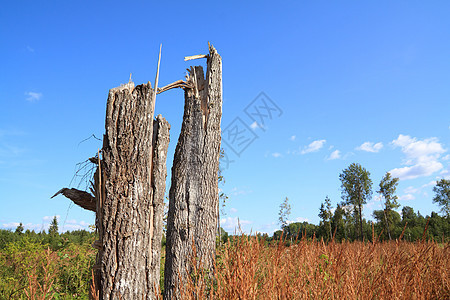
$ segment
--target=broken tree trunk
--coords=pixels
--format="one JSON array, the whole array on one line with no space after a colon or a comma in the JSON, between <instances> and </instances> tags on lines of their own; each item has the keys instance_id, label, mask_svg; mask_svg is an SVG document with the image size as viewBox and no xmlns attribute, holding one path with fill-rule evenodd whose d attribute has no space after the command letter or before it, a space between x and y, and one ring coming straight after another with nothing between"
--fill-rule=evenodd
<instances>
[{"instance_id":1,"label":"broken tree trunk","mask_svg":"<svg viewBox=\"0 0 450 300\"><path fill-rule=\"evenodd\" d=\"M154 123L154 92L149 83L134 87L132 82L117 88L111 89L108 97L106 117L106 131L103 142L103 158L100 169L102 192L98 195L97 216L101 247L97 263L99 270L98 274L100 281L100 299L155 299L159 285L159 271L162 229L162 219L166 172L166 159L170 126L166 120L159 115Z\"/></svg>"},{"instance_id":2,"label":"broken tree trunk","mask_svg":"<svg viewBox=\"0 0 450 300\"><path fill-rule=\"evenodd\" d=\"M95 267L95 291L91 291L91 297L98 295L97 299L156 299L159 295L161 244L163 220L167 150L169 142L169 123L160 115L153 121L156 88L152 89L150 83L136 86L131 82L110 90L108 96L104 139L102 153L104 159L90 158L91 162L99 164L94 176L93 192L94 196L87 192L71 189L63 188L54 195L62 194L83 208L96 212L96 222L99 238L92 246L99 250Z\"/></svg>"},{"instance_id":3,"label":"broken tree trunk","mask_svg":"<svg viewBox=\"0 0 450 300\"><path fill-rule=\"evenodd\" d=\"M216 228L218 220L218 178L219 158L221 135L220 126L222 110L222 72L221 57L211 45L210 52L207 58L207 71L205 80L202 67L191 67L187 83L190 87L185 87L185 106L182 127L175 153L172 169L172 179L169 197L169 210L167 228L165 275L165 292L164 299L180 299L181 290L189 275L190 262L194 255L199 267L204 268L209 276L213 276L214 266L216 235Z\"/></svg>"}]
</instances>

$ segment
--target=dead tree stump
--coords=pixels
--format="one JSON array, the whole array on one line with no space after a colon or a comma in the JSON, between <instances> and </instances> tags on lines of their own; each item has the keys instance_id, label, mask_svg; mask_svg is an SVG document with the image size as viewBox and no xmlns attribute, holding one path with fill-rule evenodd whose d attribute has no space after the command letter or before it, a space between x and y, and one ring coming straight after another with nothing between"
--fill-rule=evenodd
<instances>
[{"instance_id":1,"label":"dead tree stump","mask_svg":"<svg viewBox=\"0 0 450 300\"><path fill-rule=\"evenodd\" d=\"M169 196L169 212L168 216L165 271L165 292L164 299L179 299L181 290L189 274L190 262L195 250L196 260L212 277L214 270L216 234L218 218L218 176L221 135L220 126L222 110L222 68L221 57L214 48L210 46L207 62L206 80L201 66L191 67L187 81L189 87L185 87L185 106L182 127L175 153L172 169L172 178Z\"/></svg>"},{"instance_id":2,"label":"dead tree stump","mask_svg":"<svg viewBox=\"0 0 450 300\"><path fill-rule=\"evenodd\" d=\"M96 222L99 238L92 246L99 250L95 267L94 265L96 291L101 299L157 299L159 290L162 228L164 205L167 149L169 142L169 123L159 114L154 121L155 92L150 83L136 86L131 82L109 91L105 121L106 132L103 139L102 160L92 157L91 161L99 164L94 176L93 195L87 192L64 188L54 195L62 194L81 207L96 212Z\"/></svg>"},{"instance_id":3,"label":"dead tree stump","mask_svg":"<svg viewBox=\"0 0 450 300\"><path fill-rule=\"evenodd\" d=\"M108 96L103 151L103 157L101 169L103 195L98 197L97 216L101 247L99 255L100 284L100 299L155 299L160 277L159 271L162 229L162 219L166 172L166 159L170 126L166 120L159 115L153 122L154 106L154 91L149 83L134 87L131 82L118 88L111 89Z\"/></svg>"}]
</instances>

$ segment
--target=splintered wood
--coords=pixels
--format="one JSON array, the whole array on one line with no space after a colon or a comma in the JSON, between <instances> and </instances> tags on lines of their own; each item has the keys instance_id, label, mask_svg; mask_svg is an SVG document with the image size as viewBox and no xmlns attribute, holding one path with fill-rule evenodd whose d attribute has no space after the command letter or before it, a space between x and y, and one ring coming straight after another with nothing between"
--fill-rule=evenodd
<instances>
[{"instance_id":1,"label":"splintered wood","mask_svg":"<svg viewBox=\"0 0 450 300\"><path fill-rule=\"evenodd\" d=\"M183 121L181 131L175 153L172 169L172 178L169 196L169 209L167 229L165 275L165 292L164 299L180 299L182 284L188 282L187 277L192 269L191 261L198 262L198 268L204 268L209 277L214 275L214 265L218 200L218 175L220 144L221 140L220 131L220 126L222 110L222 72L221 57L211 45L207 63L206 79L204 75L203 68L199 66L190 68L186 82L194 87L185 88L185 104Z\"/></svg>"},{"instance_id":2,"label":"splintered wood","mask_svg":"<svg viewBox=\"0 0 450 300\"><path fill-rule=\"evenodd\" d=\"M180 299L179 289L189 274L193 256L199 267L206 269L209 277L214 275L215 237L218 218L218 173L221 136L220 126L222 111L222 58L210 44L208 55L185 56L185 60L207 58L206 79L202 66L191 67L185 81L179 80L158 89L161 48L160 49L154 89L150 83L135 86L130 77L129 82L109 91L107 103L103 147L96 157L88 160L97 165L91 190L92 194L74 189L63 188L54 195L62 194L83 208L96 212L96 223L99 239L91 245L99 250L94 268L94 280L91 296L98 299L159 299L161 247L163 224L165 185L167 173L166 164L170 125L160 114L154 119L156 94L175 88L184 88L185 107L182 126L173 162L167 230L165 277L165 299Z\"/></svg>"}]
</instances>

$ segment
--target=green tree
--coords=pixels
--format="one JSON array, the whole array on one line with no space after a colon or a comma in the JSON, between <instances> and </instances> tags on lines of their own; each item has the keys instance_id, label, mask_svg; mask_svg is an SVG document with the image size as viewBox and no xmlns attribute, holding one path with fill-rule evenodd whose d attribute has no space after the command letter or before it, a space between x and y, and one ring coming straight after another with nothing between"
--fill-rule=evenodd
<instances>
[{"instance_id":1,"label":"green tree","mask_svg":"<svg viewBox=\"0 0 450 300\"><path fill-rule=\"evenodd\" d=\"M352 205L355 217L355 219L359 219L360 231L360 239L363 240L363 228L362 213L363 205L371 198L372 192L372 181L370 178L370 172L368 171L359 164L353 162L349 167L342 172L339 177L341 181L341 188L342 198L347 205Z\"/></svg>"},{"instance_id":2,"label":"green tree","mask_svg":"<svg viewBox=\"0 0 450 300\"><path fill-rule=\"evenodd\" d=\"M288 225L289 214L290 216L291 210L291 206L290 206L288 197L286 197L282 203L280 205L279 218L279 222L281 226L282 230L283 229Z\"/></svg>"},{"instance_id":3,"label":"green tree","mask_svg":"<svg viewBox=\"0 0 450 300\"><path fill-rule=\"evenodd\" d=\"M340 204L337 204L337 206L334 212L334 214L331 220L332 226L333 229L335 233L333 233L338 241L341 241L345 236L345 223L343 218L345 214L345 212L343 208L342 208Z\"/></svg>"},{"instance_id":4,"label":"green tree","mask_svg":"<svg viewBox=\"0 0 450 300\"><path fill-rule=\"evenodd\" d=\"M448 218L450 217L450 180L442 179L439 181L437 181L436 185L433 189L434 194L435 192L435 196L433 199L433 203L437 203L441 208L441 213Z\"/></svg>"},{"instance_id":5,"label":"green tree","mask_svg":"<svg viewBox=\"0 0 450 300\"><path fill-rule=\"evenodd\" d=\"M49 235L54 236L58 234L58 221L56 216L55 215L51 223L50 224L48 232Z\"/></svg>"},{"instance_id":6,"label":"green tree","mask_svg":"<svg viewBox=\"0 0 450 300\"><path fill-rule=\"evenodd\" d=\"M398 213L394 210L390 212L388 216L386 216L386 214L384 210L376 210L373 212L373 216L377 221L376 227L378 233L384 230L383 236L386 238L393 238L398 237L401 232L403 228L401 226L401 217L399 213ZM389 223L389 229L390 235L386 232L387 224L387 219Z\"/></svg>"},{"instance_id":7,"label":"green tree","mask_svg":"<svg viewBox=\"0 0 450 300\"><path fill-rule=\"evenodd\" d=\"M16 230L15 228L15 233L21 235L23 233L24 229L22 222L17 226Z\"/></svg>"},{"instance_id":8,"label":"green tree","mask_svg":"<svg viewBox=\"0 0 450 300\"><path fill-rule=\"evenodd\" d=\"M328 196L326 196L325 201L325 202L321 204L320 210L318 215L322 220L323 224L327 229L329 238L331 241L332 236L331 221L331 219L333 215L331 209L332 211L331 201Z\"/></svg>"},{"instance_id":9,"label":"green tree","mask_svg":"<svg viewBox=\"0 0 450 300\"><path fill-rule=\"evenodd\" d=\"M397 202L398 196L395 195L396 189L398 185L399 178L392 178L390 173L388 171L380 182L379 186L379 190L377 192L385 199L383 212L384 218L385 228L388 235L390 241L391 239L392 211L401 205Z\"/></svg>"}]
</instances>

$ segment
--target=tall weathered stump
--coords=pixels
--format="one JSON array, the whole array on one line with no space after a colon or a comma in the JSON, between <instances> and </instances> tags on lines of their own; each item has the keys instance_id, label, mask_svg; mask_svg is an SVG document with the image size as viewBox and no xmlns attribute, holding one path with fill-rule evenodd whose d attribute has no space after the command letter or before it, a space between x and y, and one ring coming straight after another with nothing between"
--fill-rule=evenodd
<instances>
[{"instance_id":1,"label":"tall weathered stump","mask_svg":"<svg viewBox=\"0 0 450 300\"><path fill-rule=\"evenodd\" d=\"M97 225L99 233L98 278L100 282L99 290L101 299L155 299L160 277L160 258L166 170L166 161L170 124L159 115L154 121L154 91L150 83L137 86L131 83L110 90L107 103L106 120L106 131L103 142L100 178L102 183L97 193Z\"/></svg>"},{"instance_id":2,"label":"tall weathered stump","mask_svg":"<svg viewBox=\"0 0 450 300\"><path fill-rule=\"evenodd\" d=\"M221 58L214 47L210 46L207 58L206 79L201 66L191 67L187 81L189 87L185 87L185 103L183 121L180 135L176 149L172 169L171 187L169 194L169 208L167 228L166 258L165 267L165 292L164 299L179 299L183 285L190 274L190 261L194 261L212 277L214 272L215 247L218 217L218 175L221 135L220 126L222 111L222 65Z\"/></svg>"}]
</instances>

